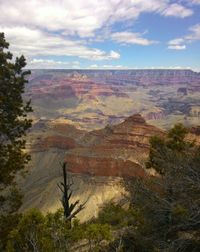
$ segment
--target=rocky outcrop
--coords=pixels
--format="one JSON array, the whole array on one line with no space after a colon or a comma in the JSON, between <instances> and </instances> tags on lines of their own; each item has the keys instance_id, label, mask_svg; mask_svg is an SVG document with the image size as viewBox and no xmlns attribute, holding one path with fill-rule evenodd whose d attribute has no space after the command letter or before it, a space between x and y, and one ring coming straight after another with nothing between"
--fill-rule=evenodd
<instances>
[{"instance_id":1,"label":"rocky outcrop","mask_svg":"<svg viewBox=\"0 0 200 252\"><path fill-rule=\"evenodd\" d=\"M160 120L165 118L166 114L163 110L159 111L155 111L149 112L144 115L144 118L147 120Z\"/></svg>"},{"instance_id":2,"label":"rocky outcrop","mask_svg":"<svg viewBox=\"0 0 200 252\"><path fill-rule=\"evenodd\" d=\"M200 136L200 126L196 127L192 127L190 130L190 133L198 137Z\"/></svg>"},{"instance_id":3,"label":"rocky outcrop","mask_svg":"<svg viewBox=\"0 0 200 252\"><path fill-rule=\"evenodd\" d=\"M119 124L111 126L108 126L102 130L98 130L87 133L81 140L80 142L83 147L79 147L69 151L66 155L65 160L67 163L69 170L74 173L80 173L89 174L95 176L118 176L122 177L127 176L144 176L146 172L144 168L144 164L149 152L149 140L152 135L164 135L162 131L155 127L147 124L143 117L139 114L134 115L129 117L123 122Z\"/></svg>"},{"instance_id":4,"label":"rocky outcrop","mask_svg":"<svg viewBox=\"0 0 200 252\"><path fill-rule=\"evenodd\" d=\"M200 146L200 126L196 126L198 127L192 127L190 128L188 133L186 137L186 141L187 140Z\"/></svg>"},{"instance_id":5,"label":"rocky outcrop","mask_svg":"<svg viewBox=\"0 0 200 252\"><path fill-rule=\"evenodd\" d=\"M192 117L196 117L200 118L200 106L191 106L190 109L189 113Z\"/></svg>"},{"instance_id":6,"label":"rocky outcrop","mask_svg":"<svg viewBox=\"0 0 200 252\"><path fill-rule=\"evenodd\" d=\"M131 116L126 119L125 119L124 123L126 124L127 122L127 127L129 123L132 123L134 125L141 125L146 124L146 122L144 118L139 114L134 114L136 115Z\"/></svg>"},{"instance_id":7,"label":"rocky outcrop","mask_svg":"<svg viewBox=\"0 0 200 252\"><path fill-rule=\"evenodd\" d=\"M80 156L70 154L66 159L69 171L73 173L84 174L94 176L102 176L123 177L141 177L145 176L145 170L141 168L139 164L132 162L128 160L124 160L119 158L117 159L106 157L102 157Z\"/></svg>"},{"instance_id":8,"label":"rocky outcrop","mask_svg":"<svg viewBox=\"0 0 200 252\"><path fill-rule=\"evenodd\" d=\"M83 130L77 129L75 126L65 122L59 122L52 120L49 124L50 129L57 134L63 135L63 136L71 138L77 140L85 135L86 132Z\"/></svg>"},{"instance_id":9,"label":"rocky outcrop","mask_svg":"<svg viewBox=\"0 0 200 252\"><path fill-rule=\"evenodd\" d=\"M187 88L181 87L180 89L179 87L177 91L177 95L183 96L181 95L186 96L188 93Z\"/></svg>"},{"instance_id":10,"label":"rocky outcrop","mask_svg":"<svg viewBox=\"0 0 200 252\"><path fill-rule=\"evenodd\" d=\"M46 151L50 149L50 148L54 148L66 150L72 149L78 146L75 141L75 140L71 138L58 135L52 135L54 136L49 136L42 138L37 139L37 142L34 144L33 149L33 150L38 151Z\"/></svg>"}]
</instances>

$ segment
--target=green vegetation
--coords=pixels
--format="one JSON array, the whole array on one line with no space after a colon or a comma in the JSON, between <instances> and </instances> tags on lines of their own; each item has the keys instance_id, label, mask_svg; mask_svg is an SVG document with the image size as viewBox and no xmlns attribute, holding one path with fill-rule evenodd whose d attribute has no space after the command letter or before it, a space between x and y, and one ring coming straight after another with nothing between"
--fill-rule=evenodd
<instances>
[{"instance_id":1,"label":"green vegetation","mask_svg":"<svg viewBox=\"0 0 200 252\"><path fill-rule=\"evenodd\" d=\"M27 84L27 76L31 73L22 69L26 66L25 58L22 56L16 58L14 62L12 60L13 56L8 50L9 45L6 41L3 33L0 33L0 251L4 249L8 234L14 226L18 223L19 215L15 213L21 205L22 196L21 195L15 184L15 175L24 169L26 164L30 160L30 156L24 151L26 142L24 138L28 129L31 127L31 120L27 118L28 113L32 111L30 104L30 101L26 102L23 101L23 95L26 82Z\"/></svg>"},{"instance_id":2,"label":"green vegetation","mask_svg":"<svg viewBox=\"0 0 200 252\"><path fill-rule=\"evenodd\" d=\"M149 177L142 179L137 179L133 182L129 182L128 189L131 195L132 208L138 208L143 218L144 223L142 227L137 230L140 234L153 245L152 251L199 251L200 243L200 217L199 213L200 205L200 148L193 143L187 142L185 138L187 131L182 125L178 124L174 128L170 130L165 138L161 138L155 137L151 139L151 147L149 161L146 167L153 168L158 172L157 176Z\"/></svg>"},{"instance_id":3,"label":"green vegetation","mask_svg":"<svg viewBox=\"0 0 200 252\"><path fill-rule=\"evenodd\" d=\"M26 163L30 160L30 156L22 150L25 148L25 143L24 136L26 132L31 126L31 120L27 119L27 113L31 112L30 101L25 103L24 103L22 95L24 92L25 84L28 82L26 78L30 73L30 71L24 71L23 69L26 65L25 58L22 56L16 59L14 63L12 61L12 54L7 51L9 44L5 41L4 34L0 32L0 162L1 166L0 181L0 189L11 184L13 182L14 176L18 171L23 169Z\"/></svg>"},{"instance_id":4,"label":"green vegetation","mask_svg":"<svg viewBox=\"0 0 200 252\"><path fill-rule=\"evenodd\" d=\"M140 217L138 211L137 213L136 209L129 208L128 205L126 208L121 206L117 204L111 203L107 203L101 210L97 219L96 222L98 222L102 224L108 224L110 225L116 230L120 228L122 228L133 225L136 225L136 222L140 221Z\"/></svg>"},{"instance_id":5,"label":"green vegetation","mask_svg":"<svg viewBox=\"0 0 200 252\"><path fill-rule=\"evenodd\" d=\"M111 232L109 224L91 223L80 224L76 218L73 223L72 228L70 222L65 219L63 211L59 209L55 214L49 213L45 216L38 209L32 209L22 215L19 221L17 226L11 231L9 235L8 240L6 247L6 251L26 252L29 251L39 251L43 252L50 251L70 251L70 248L77 247L77 243L81 247L82 244L87 246L89 251L100 251L101 247L101 242L107 240L108 242L111 238Z\"/></svg>"}]
</instances>

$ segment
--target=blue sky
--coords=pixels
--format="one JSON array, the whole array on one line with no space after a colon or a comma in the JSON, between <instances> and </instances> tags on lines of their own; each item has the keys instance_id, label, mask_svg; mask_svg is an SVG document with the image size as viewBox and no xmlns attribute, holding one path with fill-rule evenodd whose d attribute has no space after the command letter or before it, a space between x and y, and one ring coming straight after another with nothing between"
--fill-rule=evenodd
<instances>
[{"instance_id":1,"label":"blue sky","mask_svg":"<svg viewBox=\"0 0 200 252\"><path fill-rule=\"evenodd\" d=\"M23 0L19 1L11 0L0 0L0 31L5 32L6 37L10 44L10 49L15 55L24 54L27 59L28 68L84 68L99 69L148 68L190 68L200 72L200 0L179 0L175 1L165 0L59 0Z\"/></svg>"}]
</instances>

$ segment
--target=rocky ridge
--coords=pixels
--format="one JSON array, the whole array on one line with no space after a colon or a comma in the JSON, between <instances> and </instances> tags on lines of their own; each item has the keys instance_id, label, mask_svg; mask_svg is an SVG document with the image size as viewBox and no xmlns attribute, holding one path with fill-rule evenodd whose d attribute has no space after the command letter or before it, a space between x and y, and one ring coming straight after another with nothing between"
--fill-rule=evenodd
<instances>
[{"instance_id":1,"label":"rocky ridge","mask_svg":"<svg viewBox=\"0 0 200 252\"><path fill-rule=\"evenodd\" d=\"M163 131L153 126L147 124L140 114L136 114L127 118L124 122L112 126L108 126L102 130L93 131L85 134L81 141L82 146L72 149L66 154L65 159L68 165L69 170L74 173L82 173L94 176L117 176L121 177L128 176L144 176L145 174L144 164L147 158L149 149L149 140L152 135L164 135Z\"/></svg>"}]
</instances>

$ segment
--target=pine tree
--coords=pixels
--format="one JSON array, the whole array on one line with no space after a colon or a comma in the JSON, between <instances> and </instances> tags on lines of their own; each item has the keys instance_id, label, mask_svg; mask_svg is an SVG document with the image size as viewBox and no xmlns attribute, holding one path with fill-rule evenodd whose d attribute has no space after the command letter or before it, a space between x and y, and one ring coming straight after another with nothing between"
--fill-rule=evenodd
<instances>
[{"instance_id":1,"label":"pine tree","mask_svg":"<svg viewBox=\"0 0 200 252\"><path fill-rule=\"evenodd\" d=\"M153 168L157 172L157 176L148 176L143 179L139 178L134 181L129 183L128 188L131 196L132 206L139 210L143 218L144 225L140 230L140 235L152 243L157 251L178 251L199 251L200 243L200 168L200 147L193 142L187 141L186 134L189 131L180 124L177 124L170 130L165 138L153 137L150 142L150 154L147 168Z\"/></svg>"},{"instance_id":2,"label":"pine tree","mask_svg":"<svg viewBox=\"0 0 200 252\"><path fill-rule=\"evenodd\" d=\"M28 154L23 151L25 147L25 141L24 137L27 131L31 126L31 120L27 118L27 113L31 112L32 110L30 105L30 101L24 103L23 96L25 85L28 81L26 76L30 74L30 71L25 71L22 69L26 66L26 62L24 56L17 57L14 64L12 60L13 57L11 53L7 50L9 46L4 37L4 33L0 33L0 190L6 186L10 185L13 182L14 176L18 171L23 169L30 158Z\"/></svg>"},{"instance_id":3,"label":"pine tree","mask_svg":"<svg viewBox=\"0 0 200 252\"><path fill-rule=\"evenodd\" d=\"M23 170L30 159L30 155L25 152L25 145L26 143L25 138L27 130L31 127L31 120L27 118L28 113L32 111L30 104L30 101L24 103L23 95L25 91L25 84L28 82L27 77L31 72L23 69L26 65L26 61L24 56L18 57L13 61L13 56L8 50L9 44L5 39L4 33L0 33L0 238L0 250L2 249L8 233L11 228L10 222L13 226L17 219L16 212L20 206L22 197L15 185L15 177L18 172Z\"/></svg>"}]
</instances>

